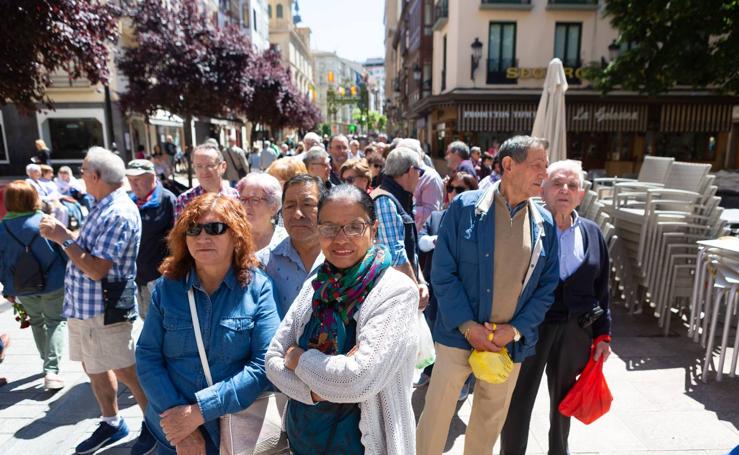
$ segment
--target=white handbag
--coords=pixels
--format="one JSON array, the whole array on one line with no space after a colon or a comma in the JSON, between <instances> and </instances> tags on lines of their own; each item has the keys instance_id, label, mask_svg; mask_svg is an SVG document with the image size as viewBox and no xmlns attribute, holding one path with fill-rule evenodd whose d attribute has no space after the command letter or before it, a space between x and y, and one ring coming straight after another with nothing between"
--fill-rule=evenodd
<instances>
[{"instance_id":1,"label":"white handbag","mask_svg":"<svg viewBox=\"0 0 739 455\"><path fill-rule=\"evenodd\" d=\"M283 394L271 392L265 392L256 398L254 402L246 409L237 413L228 414L220 418L220 455L266 455L289 454L287 439L281 432L281 418L278 405L278 396ZM213 382L205 351L192 289L189 289L188 296L190 309L199 355L208 385L212 386ZM280 397L282 403L287 399Z\"/></svg>"}]
</instances>

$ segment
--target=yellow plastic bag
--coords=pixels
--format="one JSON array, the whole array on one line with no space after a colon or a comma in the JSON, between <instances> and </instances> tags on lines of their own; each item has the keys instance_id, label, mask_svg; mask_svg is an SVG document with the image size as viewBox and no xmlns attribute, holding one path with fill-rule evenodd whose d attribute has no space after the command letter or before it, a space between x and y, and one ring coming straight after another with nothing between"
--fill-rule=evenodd
<instances>
[{"instance_id":1,"label":"yellow plastic bag","mask_svg":"<svg viewBox=\"0 0 739 455\"><path fill-rule=\"evenodd\" d=\"M499 352L481 351L473 350L468 360L473 373L477 379L494 384L500 384L506 382L513 368L513 362L506 348L504 346Z\"/></svg>"}]
</instances>

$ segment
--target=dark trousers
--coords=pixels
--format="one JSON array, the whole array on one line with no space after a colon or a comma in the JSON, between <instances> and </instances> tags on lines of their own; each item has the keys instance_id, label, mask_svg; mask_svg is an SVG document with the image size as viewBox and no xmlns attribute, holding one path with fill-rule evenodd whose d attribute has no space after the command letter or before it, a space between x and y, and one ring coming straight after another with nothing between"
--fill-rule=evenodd
<instances>
[{"instance_id":1,"label":"dark trousers","mask_svg":"<svg viewBox=\"0 0 739 455\"><path fill-rule=\"evenodd\" d=\"M556 323L544 322L539 329L539 339L536 345L536 355L524 359L514 391L506 421L501 434L501 455L525 455L531 416L542 375L546 368L550 405L549 455L568 454L567 442L570 428L570 418L560 414L558 410L559 404L576 381L576 377L584 368L589 358L592 341L592 329L582 329L574 317L565 322Z\"/></svg>"}]
</instances>

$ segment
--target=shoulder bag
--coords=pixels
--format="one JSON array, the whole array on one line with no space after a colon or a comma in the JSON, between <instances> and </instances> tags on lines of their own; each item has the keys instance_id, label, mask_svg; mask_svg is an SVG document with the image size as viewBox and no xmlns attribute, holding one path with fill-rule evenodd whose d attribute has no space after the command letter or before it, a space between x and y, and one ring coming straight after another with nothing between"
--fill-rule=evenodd
<instances>
[{"instance_id":1,"label":"shoulder bag","mask_svg":"<svg viewBox=\"0 0 739 455\"><path fill-rule=\"evenodd\" d=\"M268 455L289 454L287 439L282 436L281 429L282 421L279 410L277 396L282 394L271 392L264 392L246 409L237 413L228 414L220 418L220 455ZM212 386L213 382L203 343L194 297L194 292L190 288L188 295L190 309L196 341L201 362L208 385Z\"/></svg>"}]
</instances>

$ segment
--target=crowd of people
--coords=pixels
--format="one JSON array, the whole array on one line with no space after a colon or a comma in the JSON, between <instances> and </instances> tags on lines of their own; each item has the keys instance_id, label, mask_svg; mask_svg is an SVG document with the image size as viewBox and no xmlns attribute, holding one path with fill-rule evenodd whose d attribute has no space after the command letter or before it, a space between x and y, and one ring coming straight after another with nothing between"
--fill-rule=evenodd
<instances>
[{"instance_id":1,"label":"crowd of people","mask_svg":"<svg viewBox=\"0 0 739 455\"><path fill-rule=\"evenodd\" d=\"M458 140L447 145L443 178L418 140L404 137L365 145L340 134L329 139L310 132L294 148L265 146L258 154L244 152L233 139L223 148L213 139L194 147L190 156L198 185L176 196L162 185L158 165L143 154L126 164L113 152L94 146L85 155L80 183L63 167L54 181L30 164L27 179L13 182L5 188L6 215L0 230L0 279L5 297L27 309L49 390L65 386L58 367L67 338L70 359L82 362L103 416L96 431L75 448L78 454L90 454L130 434L117 406L118 381L130 389L145 417L132 454L217 454L222 450L223 418L247 409L268 392L279 396L279 420L293 454L442 454L458 402L474 394L465 440L465 454L491 453L499 436L503 454L525 454L532 408L545 370L550 398L549 454L568 454L569 419L556 410L591 356L603 362L609 355L610 330L608 252L597 225L576 214L584 189L584 173L578 161L547 162L547 140L526 136L512 137L489 154ZM514 366L500 384L475 377L469 361L472 350L509 356ZM89 209L77 229L54 208L72 189L84 194ZM414 381L421 324L429 324L437 360ZM414 388L427 387L424 407L417 424L410 399ZM23 283L18 269L32 270L31 250L41 282ZM143 318L141 335L134 341L133 320Z\"/></svg>"}]
</instances>

